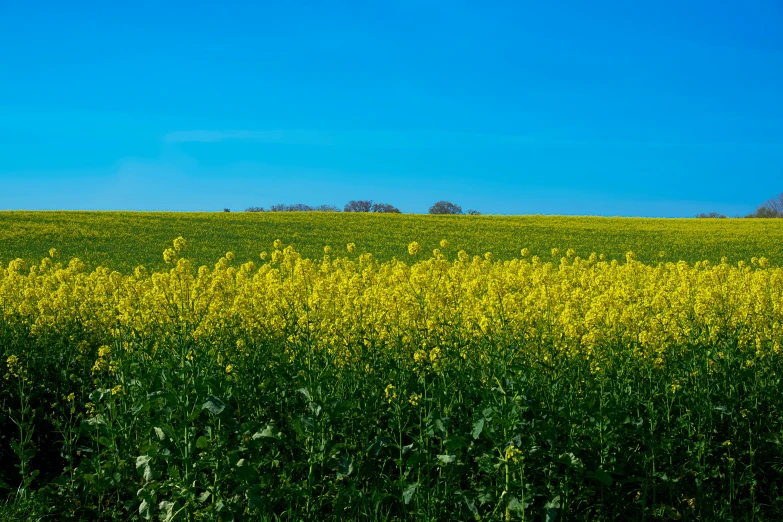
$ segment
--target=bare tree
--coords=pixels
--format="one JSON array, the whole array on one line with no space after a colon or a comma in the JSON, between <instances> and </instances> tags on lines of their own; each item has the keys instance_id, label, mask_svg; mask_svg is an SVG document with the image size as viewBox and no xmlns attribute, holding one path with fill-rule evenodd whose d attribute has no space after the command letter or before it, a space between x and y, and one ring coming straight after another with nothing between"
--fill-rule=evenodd
<instances>
[{"instance_id":1,"label":"bare tree","mask_svg":"<svg viewBox=\"0 0 783 522\"><path fill-rule=\"evenodd\" d=\"M369 212L372 210L373 204L372 200L351 200L345 205L344 210L346 212Z\"/></svg>"},{"instance_id":2,"label":"bare tree","mask_svg":"<svg viewBox=\"0 0 783 522\"><path fill-rule=\"evenodd\" d=\"M377 203L372 205L371 212L382 213L401 213L399 209L390 204L382 203Z\"/></svg>"},{"instance_id":3,"label":"bare tree","mask_svg":"<svg viewBox=\"0 0 783 522\"><path fill-rule=\"evenodd\" d=\"M333 205L324 204L314 208L313 210L319 212L340 212L339 208L337 206Z\"/></svg>"},{"instance_id":4,"label":"bare tree","mask_svg":"<svg viewBox=\"0 0 783 522\"><path fill-rule=\"evenodd\" d=\"M265 211L263 207L249 207L245 209L245 212L263 212Z\"/></svg>"},{"instance_id":5,"label":"bare tree","mask_svg":"<svg viewBox=\"0 0 783 522\"><path fill-rule=\"evenodd\" d=\"M314 208L304 204L299 203L291 205L283 204L275 204L270 207L270 211L275 212L302 212L313 211Z\"/></svg>"},{"instance_id":6,"label":"bare tree","mask_svg":"<svg viewBox=\"0 0 783 522\"><path fill-rule=\"evenodd\" d=\"M429 210L429 214L462 214L463 212L460 206L450 202L446 201L439 201L434 204Z\"/></svg>"},{"instance_id":7,"label":"bare tree","mask_svg":"<svg viewBox=\"0 0 783 522\"><path fill-rule=\"evenodd\" d=\"M778 215L783 216L783 192L776 197L770 199L765 202L762 206L772 210L778 213Z\"/></svg>"},{"instance_id":8,"label":"bare tree","mask_svg":"<svg viewBox=\"0 0 783 522\"><path fill-rule=\"evenodd\" d=\"M745 216L748 218L783 218L783 192L776 197L768 200L758 207L755 213Z\"/></svg>"},{"instance_id":9,"label":"bare tree","mask_svg":"<svg viewBox=\"0 0 783 522\"><path fill-rule=\"evenodd\" d=\"M716 218L723 219L727 218L727 216L716 212L710 212L709 214L703 213L698 214L694 217L699 218Z\"/></svg>"},{"instance_id":10,"label":"bare tree","mask_svg":"<svg viewBox=\"0 0 783 522\"><path fill-rule=\"evenodd\" d=\"M481 212L477 210L473 209L469 209L467 212L468 215L481 215Z\"/></svg>"}]
</instances>

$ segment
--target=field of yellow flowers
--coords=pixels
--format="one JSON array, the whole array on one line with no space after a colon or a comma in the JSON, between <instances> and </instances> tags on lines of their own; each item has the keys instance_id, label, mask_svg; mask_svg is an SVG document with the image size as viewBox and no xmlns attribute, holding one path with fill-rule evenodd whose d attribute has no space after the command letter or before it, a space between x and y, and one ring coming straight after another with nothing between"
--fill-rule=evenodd
<instances>
[{"instance_id":1,"label":"field of yellow flowers","mask_svg":"<svg viewBox=\"0 0 783 522\"><path fill-rule=\"evenodd\" d=\"M155 261L145 249L113 267L97 246L90 264L52 248L36 261L15 255L0 268L0 343L4 377L0 382L0 484L6 498L0 519L147 520L775 520L783 519L783 276L778 225L764 220L677 220L662 234L666 220L605 220L601 218L561 218L545 249L545 218L409 219L410 229L369 216L310 217L280 216L240 222L262 228L237 240L230 217L219 215L221 232L255 256L226 251L209 264L193 261L198 242L180 237L158 248ZM93 242L53 223L50 237L36 214L30 214L30 244L24 252L37 251L37 243L66 244L73 254ZM298 228L305 255L283 238L255 244L275 222ZM147 232L133 231L137 246L156 237L152 224ZM519 220L519 238L498 223L504 219ZM643 247L617 256L599 253L630 245ZM74 213L78 226L104 216ZM483 250L501 239L522 247ZM201 216L187 215L180 218L195 228ZM427 240L395 244L405 234ZM367 249L377 241L384 243L378 256ZM590 249L585 238L604 238ZM6 229L0 244L13 244ZM436 229L444 240L423 235ZM104 219L132 219L130 213Z\"/></svg>"}]
</instances>

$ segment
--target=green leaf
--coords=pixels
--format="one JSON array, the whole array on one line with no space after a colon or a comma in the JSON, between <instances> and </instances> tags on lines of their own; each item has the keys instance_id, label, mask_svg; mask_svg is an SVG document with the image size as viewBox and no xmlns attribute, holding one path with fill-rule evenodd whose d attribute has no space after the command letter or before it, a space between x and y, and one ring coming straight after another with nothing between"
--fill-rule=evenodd
<instances>
[{"instance_id":1,"label":"green leaf","mask_svg":"<svg viewBox=\"0 0 783 522\"><path fill-rule=\"evenodd\" d=\"M241 481L249 484L253 484L257 483L258 479L258 474L254 468L250 465L248 465L245 459L239 459L236 464L237 468L236 472L238 477Z\"/></svg>"},{"instance_id":2,"label":"green leaf","mask_svg":"<svg viewBox=\"0 0 783 522\"><path fill-rule=\"evenodd\" d=\"M257 509L262 507L264 499L262 495L263 491L263 486L256 484L251 486L247 493L248 503L248 507L252 509Z\"/></svg>"},{"instance_id":3,"label":"green leaf","mask_svg":"<svg viewBox=\"0 0 783 522\"><path fill-rule=\"evenodd\" d=\"M560 507L560 495L554 497L551 501L546 503L544 507L546 511L545 512L546 517L544 522L555 522Z\"/></svg>"},{"instance_id":4,"label":"green leaf","mask_svg":"<svg viewBox=\"0 0 783 522\"><path fill-rule=\"evenodd\" d=\"M483 418L477 421L474 425L472 431L472 435L474 439L478 439L483 430L485 423L485 419Z\"/></svg>"},{"instance_id":5,"label":"green leaf","mask_svg":"<svg viewBox=\"0 0 783 522\"><path fill-rule=\"evenodd\" d=\"M145 455L141 456L138 456L136 460L136 469L141 471L144 479L148 481L153 479L152 470L150 464L152 457L150 456Z\"/></svg>"},{"instance_id":6,"label":"green leaf","mask_svg":"<svg viewBox=\"0 0 783 522\"><path fill-rule=\"evenodd\" d=\"M516 497L512 496L509 501L508 506L507 506L509 511L521 511L523 506L522 505Z\"/></svg>"},{"instance_id":7,"label":"green leaf","mask_svg":"<svg viewBox=\"0 0 783 522\"><path fill-rule=\"evenodd\" d=\"M207 501L211 495L211 492L207 490L203 492L197 497L198 501L202 503Z\"/></svg>"},{"instance_id":8,"label":"green leaf","mask_svg":"<svg viewBox=\"0 0 783 522\"><path fill-rule=\"evenodd\" d=\"M440 432L445 433L446 433L446 429L442 420L440 419L436 419L435 422L435 426Z\"/></svg>"},{"instance_id":9,"label":"green leaf","mask_svg":"<svg viewBox=\"0 0 783 522\"><path fill-rule=\"evenodd\" d=\"M613 482L612 476L600 469L595 470L597 471L587 473L586 476L597 481L604 486L611 486Z\"/></svg>"},{"instance_id":10,"label":"green leaf","mask_svg":"<svg viewBox=\"0 0 783 522\"><path fill-rule=\"evenodd\" d=\"M568 452L569 453L564 453L559 456L555 461L560 463L565 464L576 470L580 472L584 470L584 466L582 461L572 453Z\"/></svg>"},{"instance_id":11,"label":"green leaf","mask_svg":"<svg viewBox=\"0 0 783 522\"><path fill-rule=\"evenodd\" d=\"M344 455L338 460L337 467L337 475L338 481L350 475L353 471L353 459L348 455Z\"/></svg>"},{"instance_id":12,"label":"green leaf","mask_svg":"<svg viewBox=\"0 0 783 522\"><path fill-rule=\"evenodd\" d=\"M447 452L451 453L455 452L459 449L468 446L467 439L460 437L450 437L444 441L444 447Z\"/></svg>"},{"instance_id":13,"label":"green leaf","mask_svg":"<svg viewBox=\"0 0 783 522\"><path fill-rule=\"evenodd\" d=\"M390 444L390 438L383 436L376 436L376 437L367 449L365 453L370 454L377 456L383 448Z\"/></svg>"},{"instance_id":14,"label":"green leaf","mask_svg":"<svg viewBox=\"0 0 783 522\"><path fill-rule=\"evenodd\" d=\"M204 436L203 435L199 437L198 437L196 441L196 447L200 449L205 449L209 447L209 443L208 439Z\"/></svg>"},{"instance_id":15,"label":"green leaf","mask_svg":"<svg viewBox=\"0 0 783 522\"><path fill-rule=\"evenodd\" d=\"M419 484L417 483L413 483L408 486L403 492L402 496L405 504L408 504L412 498Z\"/></svg>"},{"instance_id":16,"label":"green leaf","mask_svg":"<svg viewBox=\"0 0 783 522\"><path fill-rule=\"evenodd\" d=\"M163 441L165 438L165 434L163 430L159 427L154 427L154 430L156 434L160 441Z\"/></svg>"},{"instance_id":17,"label":"green leaf","mask_svg":"<svg viewBox=\"0 0 783 522\"><path fill-rule=\"evenodd\" d=\"M473 515L475 519L475 520L480 521L481 519L474 501L464 497L463 500L467 508Z\"/></svg>"},{"instance_id":18,"label":"green leaf","mask_svg":"<svg viewBox=\"0 0 783 522\"><path fill-rule=\"evenodd\" d=\"M147 499L143 499L139 507L139 513L142 518L146 520L150 520L152 516L151 509L151 505Z\"/></svg>"},{"instance_id":19,"label":"green leaf","mask_svg":"<svg viewBox=\"0 0 783 522\"><path fill-rule=\"evenodd\" d=\"M215 415L219 415L225 408L225 404L218 398L213 396L209 396L206 401L202 407L202 409L207 409L211 413Z\"/></svg>"},{"instance_id":20,"label":"green leaf","mask_svg":"<svg viewBox=\"0 0 783 522\"><path fill-rule=\"evenodd\" d=\"M175 505L173 502L165 501L161 501L158 506L161 513L159 513L159 518L164 522L169 522L172 518L174 514L173 511Z\"/></svg>"},{"instance_id":21,"label":"green leaf","mask_svg":"<svg viewBox=\"0 0 783 522\"><path fill-rule=\"evenodd\" d=\"M442 465L446 465L452 463L456 460L456 456L454 455L437 455L438 460Z\"/></svg>"},{"instance_id":22,"label":"green leaf","mask_svg":"<svg viewBox=\"0 0 783 522\"><path fill-rule=\"evenodd\" d=\"M274 430L274 425L268 424L264 430L257 432L252 436L253 440L257 440L261 438L272 438L277 439L278 437Z\"/></svg>"},{"instance_id":23,"label":"green leaf","mask_svg":"<svg viewBox=\"0 0 783 522\"><path fill-rule=\"evenodd\" d=\"M220 520L224 522L232 522L234 519L234 515L230 508L227 507L221 499L216 505L215 508L219 515Z\"/></svg>"}]
</instances>

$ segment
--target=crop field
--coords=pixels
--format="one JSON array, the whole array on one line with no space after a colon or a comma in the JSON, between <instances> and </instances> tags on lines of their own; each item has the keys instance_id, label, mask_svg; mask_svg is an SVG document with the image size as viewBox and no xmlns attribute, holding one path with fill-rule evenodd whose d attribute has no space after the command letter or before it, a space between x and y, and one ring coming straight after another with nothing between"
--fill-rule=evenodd
<instances>
[{"instance_id":1,"label":"crop field","mask_svg":"<svg viewBox=\"0 0 783 522\"><path fill-rule=\"evenodd\" d=\"M783 227L781 220L620 219L616 218L314 214L161 214L60 212L0 212L0 404L1 520L420 520L443 521L782 520L783 514Z\"/></svg>"},{"instance_id":2,"label":"crop field","mask_svg":"<svg viewBox=\"0 0 783 522\"><path fill-rule=\"evenodd\" d=\"M320 258L326 244L342 252L347 243L355 243L358 253L372 253L377 260L404 259L408 258L407 245L416 240L430 253L442 238L449 239L453 254L463 249L470 255L482 255L489 251L498 259L510 260L518 257L522 248L550 261L551 248L574 249L577 255L586 257L595 252L620 261L632 250L640 261L651 264L684 260L690 263L706 260L717 264L724 256L732 263L764 256L774 265L783 265L783 223L778 219L672 219L530 216L452 216L333 213L147 213L121 212L0 212L0 264L6 265L16 257L35 262L46 256L50 248L57 248L63 259L79 258L90 270L100 265L127 274L139 265L162 270L165 266L160 252L171 245L172 239L181 236L190 242L188 256L195 266L211 265L228 251L234 251L238 262L253 261L277 239L294 246L303 257Z\"/></svg>"}]
</instances>

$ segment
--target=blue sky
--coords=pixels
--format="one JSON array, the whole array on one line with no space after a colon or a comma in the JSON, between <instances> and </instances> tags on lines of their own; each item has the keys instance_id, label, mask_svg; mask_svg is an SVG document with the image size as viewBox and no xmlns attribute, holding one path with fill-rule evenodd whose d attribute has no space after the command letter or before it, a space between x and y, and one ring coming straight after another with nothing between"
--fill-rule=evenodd
<instances>
[{"instance_id":1,"label":"blue sky","mask_svg":"<svg viewBox=\"0 0 783 522\"><path fill-rule=\"evenodd\" d=\"M485 213L691 216L699 212L746 213L783 190L783 6L779 0L739 2L690 1L626 2L476 2L425 0L334 2L49 2L0 0L0 209L235 210L278 203L343 204L353 198L392 203L405 212L422 212L442 198Z\"/></svg>"}]
</instances>

